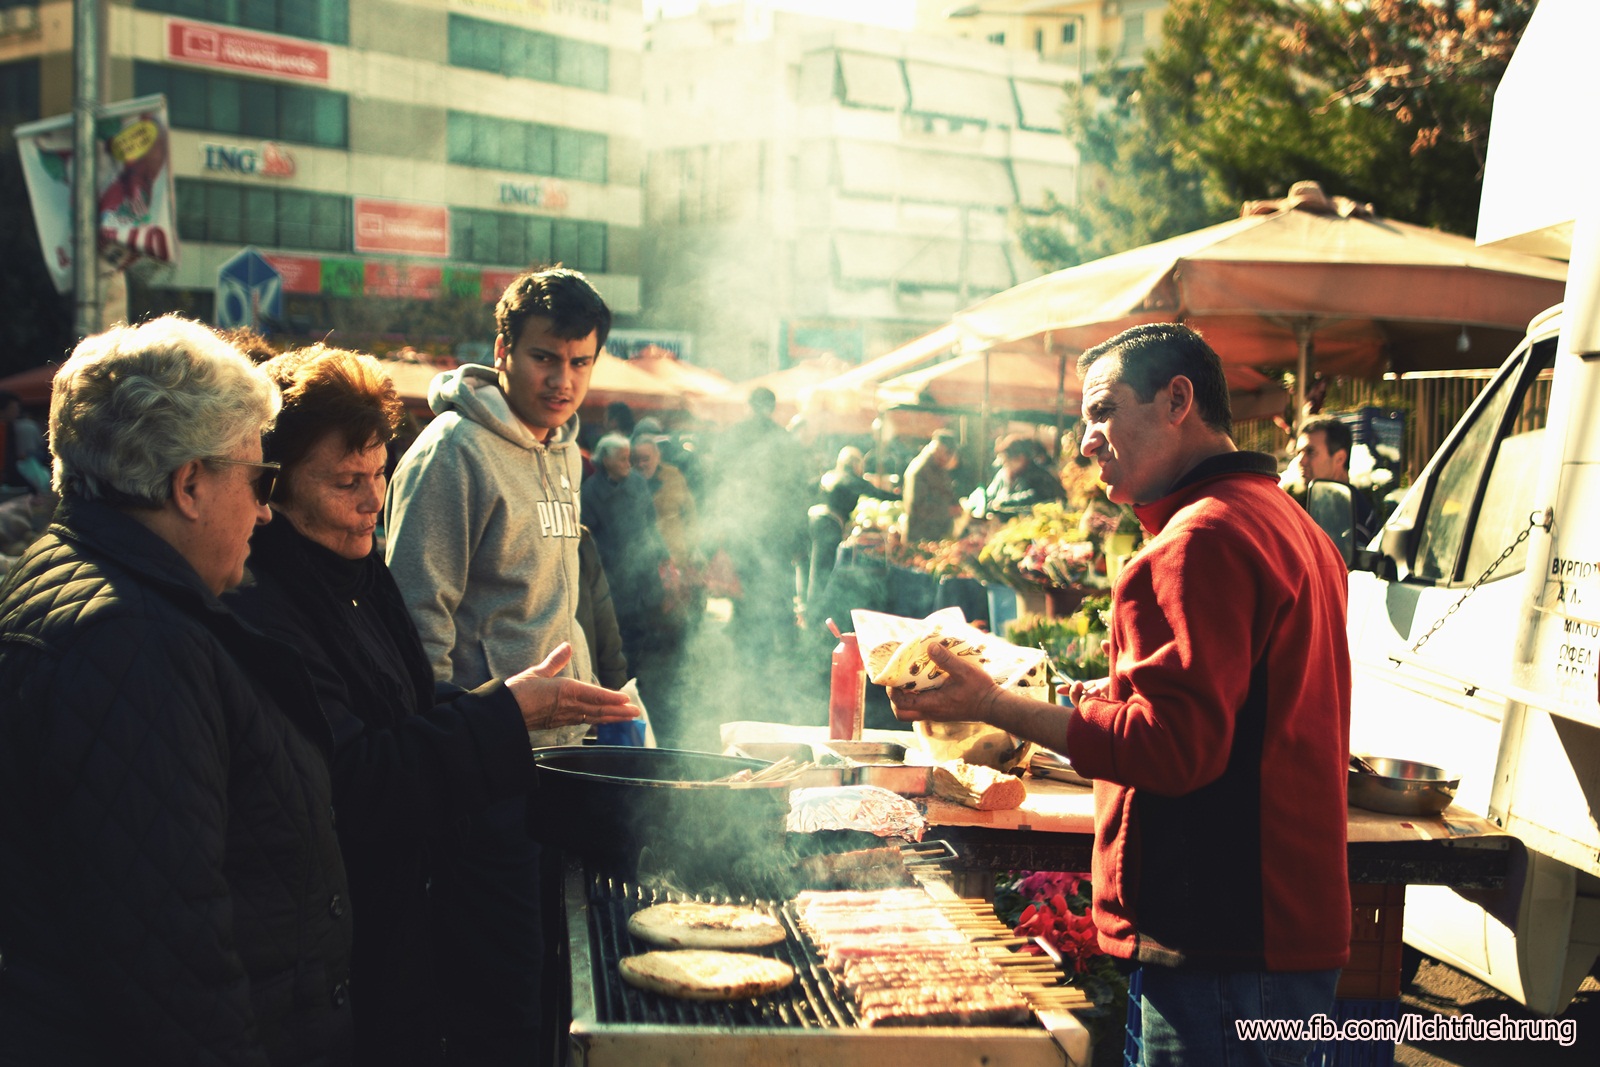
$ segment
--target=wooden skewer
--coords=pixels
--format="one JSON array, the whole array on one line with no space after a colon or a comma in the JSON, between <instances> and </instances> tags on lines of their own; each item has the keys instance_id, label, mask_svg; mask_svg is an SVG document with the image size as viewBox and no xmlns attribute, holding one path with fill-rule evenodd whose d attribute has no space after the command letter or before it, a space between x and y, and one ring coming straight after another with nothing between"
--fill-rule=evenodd
<instances>
[{"instance_id":1,"label":"wooden skewer","mask_svg":"<svg viewBox=\"0 0 1600 1067\"><path fill-rule=\"evenodd\" d=\"M769 766L753 774L749 782L763 782L779 776L795 765L795 761L790 757L784 757Z\"/></svg>"}]
</instances>

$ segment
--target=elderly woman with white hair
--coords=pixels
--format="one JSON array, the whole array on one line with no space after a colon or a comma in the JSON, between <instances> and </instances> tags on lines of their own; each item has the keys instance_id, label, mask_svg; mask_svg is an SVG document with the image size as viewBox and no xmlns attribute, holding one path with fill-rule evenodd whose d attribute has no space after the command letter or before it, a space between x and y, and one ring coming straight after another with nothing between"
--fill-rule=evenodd
<instances>
[{"instance_id":1,"label":"elderly woman with white hair","mask_svg":"<svg viewBox=\"0 0 1600 1067\"><path fill-rule=\"evenodd\" d=\"M140 326L120 326L83 341L55 377L49 429L60 506L49 529L17 563L0 594L0 864L0 1063L331 1065L349 1062L351 914L334 822L328 761L334 739L295 651L245 625L217 597L241 581L252 529L266 521L277 467L262 462L261 438L280 404L273 384L238 351L201 324L166 316Z\"/></svg>"}]
</instances>

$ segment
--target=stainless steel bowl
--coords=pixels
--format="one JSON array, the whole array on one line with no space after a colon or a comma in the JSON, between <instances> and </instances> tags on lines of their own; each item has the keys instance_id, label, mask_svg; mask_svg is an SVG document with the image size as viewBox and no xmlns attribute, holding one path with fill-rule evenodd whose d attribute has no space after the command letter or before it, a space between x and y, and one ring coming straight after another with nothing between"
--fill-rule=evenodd
<instances>
[{"instance_id":1,"label":"stainless steel bowl","mask_svg":"<svg viewBox=\"0 0 1600 1067\"><path fill-rule=\"evenodd\" d=\"M1452 777L1441 768L1423 763L1392 758L1366 757L1366 761L1376 773L1370 773L1351 767L1348 779L1348 798L1351 805L1374 811L1404 815L1425 815L1441 813L1451 802L1460 783L1459 777Z\"/></svg>"}]
</instances>

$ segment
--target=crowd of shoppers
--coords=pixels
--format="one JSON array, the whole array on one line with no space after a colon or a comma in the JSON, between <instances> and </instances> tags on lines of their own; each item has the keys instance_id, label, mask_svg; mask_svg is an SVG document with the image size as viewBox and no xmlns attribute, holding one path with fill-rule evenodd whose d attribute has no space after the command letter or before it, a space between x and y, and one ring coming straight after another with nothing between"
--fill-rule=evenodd
<instances>
[{"instance_id":1,"label":"crowd of shoppers","mask_svg":"<svg viewBox=\"0 0 1600 1067\"><path fill-rule=\"evenodd\" d=\"M0 1063L533 1064L552 1059L558 1018L545 986L554 957L540 825L582 816L530 803L531 751L640 714L619 688L669 658L719 556L729 564L742 650L759 661L792 651L808 546L813 591L861 496L904 500L911 538L942 539L959 516L957 438L942 430L887 478L867 479L862 450L846 445L829 472L811 470L764 388L749 394L751 414L698 455L651 420L615 408L588 458L578 447L578 413L610 326L610 310L582 274L554 267L517 277L496 306L494 364L446 371L431 390L435 416L387 476L402 414L395 388L371 356L321 345L251 359L233 340L174 316L85 339L56 376L48 433L58 510L0 588L0 868ZM1343 560L1276 483L1275 461L1234 447L1220 360L1192 330L1140 326L1084 354L1084 452L1115 504L1132 506L1152 538L1116 585L1108 679L1074 687L1071 709L1013 697L964 661L933 651L951 684L927 694L891 694L902 719L983 720L1069 754L1097 786L1094 919L1104 948L1144 965L1143 1041L1150 1062L1220 1062L1239 1042L1214 1020L1326 1012L1348 942L1342 779L1349 723ZM1007 437L972 517L1002 519L1065 493L1036 441ZM1309 477L1338 477L1350 445L1331 425L1309 425L1298 452ZM806 541L806 505L829 536ZM9 411L7 446L25 437Z\"/></svg>"}]
</instances>

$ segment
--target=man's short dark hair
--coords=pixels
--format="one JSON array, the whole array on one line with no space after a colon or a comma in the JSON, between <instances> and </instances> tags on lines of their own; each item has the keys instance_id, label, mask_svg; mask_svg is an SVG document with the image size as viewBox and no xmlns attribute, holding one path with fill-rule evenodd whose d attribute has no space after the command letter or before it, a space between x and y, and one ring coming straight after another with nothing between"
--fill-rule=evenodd
<instances>
[{"instance_id":1,"label":"man's short dark hair","mask_svg":"<svg viewBox=\"0 0 1600 1067\"><path fill-rule=\"evenodd\" d=\"M605 411L607 421L613 423L624 436L631 435L635 428L635 419L631 408L626 401L617 400L607 404Z\"/></svg>"},{"instance_id":2,"label":"man's short dark hair","mask_svg":"<svg viewBox=\"0 0 1600 1067\"><path fill-rule=\"evenodd\" d=\"M582 273L558 265L520 275L508 285L495 308L495 321L498 334L509 348L514 348L528 319L543 318L551 320L551 333L564 340L579 340L594 332L598 346L605 346L611 324L611 314L605 302Z\"/></svg>"},{"instance_id":3,"label":"man's short dark hair","mask_svg":"<svg viewBox=\"0 0 1600 1067\"><path fill-rule=\"evenodd\" d=\"M750 391L748 398L748 403L751 409L760 414L770 416L774 412L776 405L776 395L770 388L763 386L757 386Z\"/></svg>"},{"instance_id":4,"label":"man's short dark hair","mask_svg":"<svg viewBox=\"0 0 1600 1067\"><path fill-rule=\"evenodd\" d=\"M1196 330L1180 324L1160 323L1135 326L1084 352L1078 359L1077 370L1080 380L1086 376L1091 365L1103 357L1114 357L1120 362L1119 378L1131 388L1141 403L1151 403L1157 392L1179 375L1187 377L1194 386L1196 411L1209 428L1232 435L1231 397L1220 357Z\"/></svg>"},{"instance_id":5,"label":"man's short dark hair","mask_svg":"<svg viewBox=\"0 0 1600 1067\"><path fill-rule=\"evenodd\" d=\"M1035 441L1023 433L1015 433L1007 436L1000 441L997 451L1006 458L1025 458L1031 461L1036 459L1040 450Z\"/></svg>"},{"instance_id":6,"label":"man's short dark hair","mask_svg":"<svg viewBox=\"0 0 1600 1067\"><path fill-rule=\"evenodd\" d=\"M931 436L933 441L949 451L956 451L958 447L958 438L955 433L947 429L938 429Z\"/></svg>"},{"instance_id":7,"label":"man's short dark hair","mask_svg":"<svg viewBox=\"0 0 1600 1067\"><path fill-rule=\"evenodd\" d=\"M1340 451L1345 451L1347 465L1353 446L1353 436L1350 427L1336 416L1323 415L1309 419L1301 425L1298 432L1302 435L1307 435L1317 432L1322 432L1326 452L1331 456Z\"/></svg>"}]
</instances>

